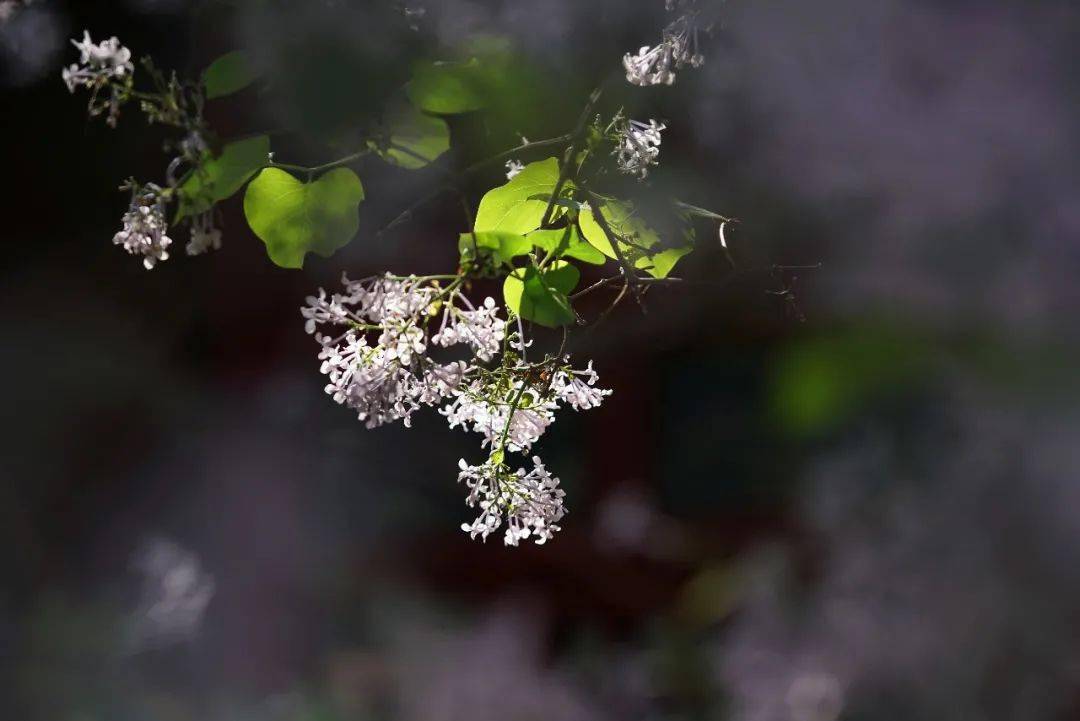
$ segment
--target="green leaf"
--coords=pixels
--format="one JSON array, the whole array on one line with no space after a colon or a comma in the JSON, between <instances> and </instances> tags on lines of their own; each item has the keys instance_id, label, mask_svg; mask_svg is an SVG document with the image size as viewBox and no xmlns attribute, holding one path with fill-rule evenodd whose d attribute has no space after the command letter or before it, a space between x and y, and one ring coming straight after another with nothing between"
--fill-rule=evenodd
<instances>
[{"instance_id":1,"label":"green leaf","mask_svg":"<svg viewBox=\"0 0 1080 721\"><path fill-rule=\"evenodd\" d=\"M248 86L255 78L255 73L245 52L239 50L230 52L218 58L207 67L203 75L207 99L213 99L234 93Z\"/></svg>"},{"instance_id":2,"label":"green leaf","mask_svg":"<svg viewBox=\"0 0 1080 721\"><path fill-rule=\"evenodd\" d=\"M302 268L305 254L312 251L326 258L351 240L358 228L358 205L365 197L359 178L347 167L331 170L313 182L304 183L278 168L266 168L249 185L244 198L244 212L250 227L266 245L269 257L278 266L288 268Z\"/></svg>"},{"instance_id":3,"label":"green leaf","mask_svg":"<svg viewBox=\"0 0 1080 721\"><path fill-rule=\"evenodd\" d=\"M463 257L467 257L473 253L474 249L479 250L481 255L491 255L497 264L508 262L513 258L527 254L532 249L532 242L523 235L499 231L485 231L473 233L461 233L459 239L459 250Z\"/></svg>"},{"instance_id":4,"label":"green leaf","mask_svg":"<svg viewBox=\"0 0 1080 721\"><path fill-rule=\"evenodd\" d=\"M204 212L216 203L232 196L262 167L266 165L270 149L269 137L265 134L225 144L219 157L209 159L189 175L179 188L180 198L177 220Z\"/></svg>"},{"instance_id":5,"label":"green leaf","mask_svg":"<svg viewBox=\"0 0 1080 721\"><path fill-rule=\"evenodd\" d=\"M508 308L522 318L552 328L574 323L576 317L567 296L579 282L580 274L576 267L564 261L556 261L547 269L542 272L532 265L517 269L505 278L504 285L504 299Z\"/></svg>"},{"instance_id":6,"label":"green leaf","mask_svg":"<svg viewBox=\"0 0 1080 721\"><path fill-rule=\"evenodd\" d=\"M632 204L628 202L610 201L603 203L601 213L613 232L627 241L619 246L627 260L635 261L646 255L648 250L657 244L660 240L656 232L647 226L635 212ZM588 243L608 257L613 259L617 257L606 234L596 219L592 207L583 209L579 215L579 224L581 231Z\"/></svg>"},{"instance_id":7,"label":"green leaf","mask_svg":"<svg viewBox=\"0 0 1080 721\"><path fill-rule=\"evenodd\" d=\"M612 231L627 242L620 243L620 249L629 263L657 278L664 278L668 276L678 261L694 249L693 242L677 247L661 247L659 235L637 215L632 204L618 201L607 201L600 210ZM591 208L584 208L578 218L582 234L592 247L611 259L616 257L614 250L606 234L598 222ZM692 233L685 234L688 241L692 239Z\"/></svg>"},{"instance_id":8,"label":"green leaf","mask_svg":"<svg viewBox=\"0 0 1080 721\"><path fill-rule=\"evenodd\" d=\"M484 79L479 63L475 58L466 62L438 62L431 64L422 64L414 68L413 79L405 86L408 97L416 107L425 112L439 114L455 114L469 112L481 109L485 104Z\"/></svg>"},{"instance_id":9,"label":"green leaf","mask_svg":"<svg viewBox=\"0 0 1080 721\"><path fill-rule=\"evenodd\" d=\"M606 261L605 255L583 240L576 226L569 226L566 228L543 230L537 230L529 233L526 237L532 244L547 252L554 252L554 258L571 257L586 263L597 265L603 265Z\"/></svg>"},{"instance_id":10,"label":"green leaf","mask_svg":"<svg viewBox=\"0 0 1080 721\"><path fill-rule=\"evenodd\" d=\"M450 144L450 129L444 120L424 114L408 103L401 102L393 105L387 115L386 121L389 131L391 147L387 149L379 149L379 154L387 161L407 169L417 169L425 166L449 150Z\"/></svg>"},{"instance_id":11,"label":"green leaf","mask_svg":"<svg viewBox=\"0 0 1080 721\"><path fill-rule=\"evenodd\" d=\"M636 268L644 270L655 278L666 278L679 260L694 250L693 246L684 246L673 248L669 248L655 254L641 258L634 264Z\"/></svg>"},{"instance_id":12,"label":"green leaf","mask_svg":"<svg viewBox=\"0 0 1080 721\"><path fill-rule=\"evenodd\" d=\"M508 182L487 192L481 200L476 216L475 227L476 231L503 231L520 234L528 233L540 226L559 177L558 161L553 157L526 165L524 169ZM553 212L553 218L558 216L559 212Z\"/></svg>"}]
</instances>

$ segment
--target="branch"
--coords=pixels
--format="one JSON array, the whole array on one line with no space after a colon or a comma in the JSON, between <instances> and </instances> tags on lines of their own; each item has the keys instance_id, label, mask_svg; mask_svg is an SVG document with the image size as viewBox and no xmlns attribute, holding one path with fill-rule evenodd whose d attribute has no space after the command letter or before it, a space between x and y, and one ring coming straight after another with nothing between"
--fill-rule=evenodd
<instances>
[{"instance_id":1,"label":"branch","mask_svg":"<svg viewBox=\"0 0 1080 721\"><path fill-rule=\"evenodd\" d=\"M569 296L570 301L576 300L590 293L620 280L624 280L625 276L621 274L619 275L607 277L597 281L580 291ZM644 285L667 284L697 284L693 281L687 281L681 278L674 277L660 278L645 277L637 276L637 283ZM723 281L715 283L718 285L723 283ZM711 285L714 283L701 283Z\"/></svg>"},{"instance_id":2,"label":"branch","mask_svg":"<svg viewBox=\"0 0 1080 721\"><path fill-rule=\"evenodd\" d=\"M285 170L290 170L297 172L306 173L309 179L313 176L331 169L349 164L372 152L372 148L368 147L337 160L316 166L306 166L270 161L265 167L273 167Z\"/></svg>"},{"instance_id":3,"label":"branch","mask_svg":"<svg viewBox=\"0 0 1080 721\"><path fill-rule=\"evenodd\" d=\"M641 280L637 275L623 253L620 245L622 238L613 231L602 212L603 200L591 190L583 188L593 212L593 216L604 233L613 249L627 284L634 295L635 299L644 312L643 298L640 287Z\"/></svg>"},{"instance_id":4,"label":"branch","mask_svg":"<svg viewBox=\"0 0 1080 721\"><path fill-rule=\"evenodd\" d=\"M541 221L541 228L550 222L556 201L566 183L570 178L574 165L573 161L588 124L588 120L602 92L602 86L595 89L590 95L588 102L580 115L574 128L570 135L571 143L564 155L560 170L560 175L548 203Z\"/></svg>"},{"instance_id":5,"label":"branch","mask_svg":"<svg viewBox=\"0 0 1080 721\"><path fill-rule=\"evenodd\" d=\"M490 165L500 162L520 153L539 148L558 145L571 141L572 134L566 134L561 136L535 141L530 141L476 162L468 166L457 173L448 175L459 182ZM380 238L386 233L401 224L408 221L416 210L431 202L447 191L455 189L456 185L448 183L437 188L427 195L415 201L402 211L384 227L376 233L376 238Z\"/></svg>"}]
</instances>

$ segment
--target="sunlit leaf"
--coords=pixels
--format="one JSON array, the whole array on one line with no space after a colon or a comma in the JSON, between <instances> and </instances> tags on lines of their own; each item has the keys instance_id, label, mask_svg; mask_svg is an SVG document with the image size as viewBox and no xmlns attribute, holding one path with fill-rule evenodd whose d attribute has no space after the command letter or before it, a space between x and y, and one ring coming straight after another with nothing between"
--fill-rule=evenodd
<instances>
[{"instance_id":1,"label":"sunlit leaf","mask_svg":"<svg viewBox=\"0 0 1080 721\"><path fill-rule=\"evenodd\" d=\"M359 178L348 168L335 168L311 183L305 183L278 168L266 168L249 184L244 201L245 215L253 231L266 245L268 255L275 264L287 268L302 268L306 253L311 252L326 257L350 241L358 229L358 205L365 197Z\"/></svg>"},{"instance_id":2,"label":"sunlit leaf","mask_svg":"<svg viewBox=\"0 0 1080 721\"><path fill-rule=\"evenodd\" d=\"M667 277L678 261L694 249L693 243L675 247L662 247L659 235L636 214L632 204L618 201L607 201L602 205L601 212L612 232L623 240L618 247L629 263L657 278ZM609 258L617 258L611 242L598 221L592 208L584 208L578 218L582 234L591 246ZM687 241L692 241L692 232L685 235Z\"/></svg>"},{"instance_id":3,"label":"sunlit leaf","mask_svg":"<svg viewBox=\"0 0 1080 721\"><path fill-rule=\"evenodd\" d=\"M524 169L508 182L487 192L481 200L476 216L475 227L476 231L503 231L522 234L535 230L540 226L559 177L558 161L553 157L526 165ZM558 212L553 212L553 219L563 212L560 208Z\"/></svg>"},{"instance_id":4,"label":"sunlit leaf","mask_svg":"<svg viewBox=\"0 0 1080 721\"><path fill-rule=\"evenodd\" d=\"M269 137L265 134L225 144L220 155L203 163L200 168L195 169L179 187L180 202L177 220L206 211L214 204L232 196L262 167L267 163L270 147Z\"/></svg>"},{"instance_id":5,"label":"sunlit leaf","mask_svg":"<svg viewBox=\"0 0 1080 721\"><path fill-rule=\"evenodd\" d=\"M647 250L659 243L659 236L635 212L632 204L618 201L607 201L602 205L601 212L611 230L626 242L621 243L620 249L628 260L634 261L647 254ZM617 257L605 232L595 217L595 211L591 207L583 209L579 215L579 224L586 241L606 256L613 259Z\"/></svg>"},{"instance_id":6,"label":"sunlit leaf","mask_svg":"<svg viewBox=\"0 0 1080 721\"><path fill-rule=\"evenodd\" d=\"M463 257L469 257L477 250L481 256L490 255L498 265L507 262L513 258L527 254L532 248L532 242L523 235L499 231L485 231L473 233L462 233L459 238L459 250Z\"/></svg>"},{"instance_id":7,"label":"sunlit leaf","mask_svg":"<svg viewBox=\"0 0 1080 721\"><path fill-rule=\"evenodd\" d=\"M656 278L666 278L681 258L693 251L693 246L685 246L681 247L671 248L638 259L635 263L636 268L644 270L650 275Z\"/></svg>"},{"instance_id":8,"label":"sunlit leaf","mask_svg":"<svg viewBox=\"0 0 1080 721\"><path fill-rule=\"evenodd\" d=\"M572 225L565 228L532 231L526 237L533 245L547 252L553 252L555 258L566 257L574 258L586 263L597 265L603 265L606 261L605 255L583 240L577 228Z\"/></svg>"},{"instance_id":9,"label":"sunlit leaf","mask_svg":"<svg viewBox=\"0 0 1080 721\"><path fill-rule=\"evenodd\" d=\"M564 261L556 261L542 272L532 265L514 270L504 281L504 299L508 308L522 318L552 328L572 323L577 319L567 296L576 286L581 276L577 268Z\"/></svg>"}]
</instances>

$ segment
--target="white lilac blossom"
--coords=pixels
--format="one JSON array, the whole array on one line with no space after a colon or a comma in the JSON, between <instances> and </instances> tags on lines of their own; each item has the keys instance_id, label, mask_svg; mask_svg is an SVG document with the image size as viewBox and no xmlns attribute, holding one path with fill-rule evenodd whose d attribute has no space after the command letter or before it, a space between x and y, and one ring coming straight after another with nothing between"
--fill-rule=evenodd
<instances>
[{"instance_id":1,"label":"white lilac blossom","mask_svg":"<svg viewBox=\"0 0 1080 721\"><path fill-rule=\"evenodd\" d=\"M486 365L498 357L504 345L526 347L519 331L509 334L506 320L498 316L499 306L490 296L476 307L457 291L458 281L443 289L430 279L385 275L354 282L343 276L344 292L329 294L321 288L301 309L306 331L320 343L320 371L327 376L326 392L338 403L353 409L369 429L400 420L409 427L413 413L424 406L437 406L450 425L482 435L482 447L490 448L490 459L481 466L467 466L463 460L458 478L469 486L468 506L481 509L478 518L463 527L473 537L486 537L505 523L504 543L516 546L523 538L545 543L559 530L558 522L566 512L559 483L535 457L532 470L511 472L503 463L504 454L528 451L550 426L561 403L580 411L598 406L611 391L596 387L597 375L591 364L579 371L554 359L530 366L512 351L502 358L503 365L491 368ZM429 356L429 346L469 348L470 359L441 364ZM428 331L438 321L437 331Z\"/></svg>"},{"instance_id":2,"label":"white lilac blossom","mask_svg":"<svg viewBox=\"0 0 1080 721\"><path fill-rule=\"evenodd\" d=\"M413 413L423 405L435 405L447 399L464 381L471 367L464 360L442 365L429 358L426 325L440 290L435 286L413 277L401 279L388 275L364 281L343 280L346 293L328 296L322 288L317 296L310 296L301 311L307 332L315 335L320 345L321 372L329 377L325 391L337 402L353 409L369 429L400 419L408 427ZM454 317L438 336L440 345L469 344L481 361L490 359L490 345L494 343L496 353L506 323L497 318L493 299L479 310L461 310L452 306L457 293L444 302L447 307L446 313ZM316 332L321 325L346 326L346 331L335 339ZM374 346L368 343L368 332L377 334Z\"/></svg>"},{"instance_id":3,"label":"white lilac blossom","mask_svg":"<svg viewBox=\"0 0 1080 721\"><path fill-rule=\"evenodd\" d=\"M62 77L70 92L80 86L91 87L98 84L102 84L114 78L122 78L134 71L130 50L120 44L118 38L114 36L98 44L93 43L88 31L84 31L84 37L81 42L73 39L72 44L80 51L80 62L69 66L62 71Z\"/></svg>"},{"instance_id":4,"label":"white lilac blossom","mask_svg":"<svg viewBox=\"0 0 1080 721\"><path fill-rule=\"evenodd\" d=\"M674 83L676 76L672 69L673 63L670 48L662 43L654 48L647 46L642 46L636 54L626 53L623 60L627 81L632 84L642 86L663 84L670 85Z\"/></svg>"},{"instance_id":5,"label":"white lilac blossom","mask_svg":"<svg viewBox=\"0 0 1080 721\"><path fill-rule=\"evenodd\" d=\"M364 336L354 331L349 331L335 343L320 337L324 344L318 357L322 362L320 369L329 378L325 390L336 402L354 409L367 428L374 428L400 419L406 427L411 427L411 415L423 405L434 405L445 399L462 381L467 371L466 363L460 361L443 365L429 362L420 370L402 362L401 354L380 345L369 346Z\"/></svg>"},{"instance_id":6,"label":"white lilac blossom","mask_svg":"<svg viewBox=\"0 0 1080 721\"><path fill-rule=\"evenodd\" d=\"M506 448L512 452L526 451L538 440L554 420L554 412L559 407L553 399L541 400L522 390L523 381L518 381L513 388L502 392L477 380L453 390L453 401L438 411L447 418L450 429L460 427L465 430L477 432L483 436L482 447L496 448L504 435ZM520 393L530 399L527 405L519 401L516 408L513 400Z\"/></svg>"},{"instance_id":7,"label":"white lilac blossom","mask_svg":"<svg viewBox=\"0 0 1080 721\"><path fill-rule=\"evenodd\" d=\"M115 36L97 44L93 43L89 33L84 31L83 41L70 41L80 51L80 62L70 65L62 71L62 78L70 93L80 86L90 89L89 114L95 116L107 111L107 123L115 128L119 115L119 110L126 97L123 89L129 86L134 67L129 49L121 45ZM108 100L102 101L98 100L99 92L108 87Z\"/></svg>"},{"instance_id":8,"label":"white lilac blossom","mask_svg":"<svg viewBox=\"0 0 1080 721\"><path fill-rule=\"evenodd\" d=\"M129 209L123 217L123 229L114 235L113 244L122 245L129 254L143 256L143 264L147 270L153 269L157 262L167 260L169 256L167 248L173 242L166 234L168 226L160 187L149 183L140 191L135 193Z\"/></svg>"},{"instance_id":9,"label":"white lilac blossom","mask_svg":"<svg viewBox=\"0 0 1080 721\"><path fill-rule=\"evenodd\" d=\"M358 315L371 323L382 324L390 321L401 322L416 318L431 306L439 292L434 286L425 284L415 277L400 279L388 274L369 283L351 283L345 279L346 287L353 289L358 307Z\"/></svg>"},{"instance_id":10,"label":"white lilac blossom","mask_svg":"<svg viewBox=\"0 0 1080 721\"><path fill-rule=\"evenodd\" d=\"M624 173L634 175L641 179L645 179L651 166L658 164L661 140L661 133L667 126L651 119L648 124L634 120L629 120L622 125L615 153L619 170Z\"/></svg>"},{"instance_id":11,"label":"white lilac blossom","mask_svg":"<svg viewBox=\"0 0 1080 721\"><path fill-rule=\"evenodd\" d=\"M511 159L506 162L505 166L507 169L506 176L507 180L511 180L521 172L524 170L525 166L521 161Z\"/></svg>"},{"instance_id":12,"label":"white lilac blossom","mask_svg":"<svg viewBox=\"0 0 1080 721\"><path fill-rule=\"evenodd\" d=\"M470 345L479 361L488 362L498 353L506 332L506 322L497 316L498 308L493 298L487 297L479 309L461 310L450 304L446 305L441 328L431 339L433 343L444 347L464 343Z\"/></svg>"},{"instance_id":13,"label":"white lilac blossom","mask_svg":"<svg viewBox=\"0 0 1080 721\"><path fill-rule=\"evenodd\" d=\"M527 472L523 467L512 473L502 464L489 461L479 466L469 466L463 458L459 462L459 481L465 483L469 490L466 503L470 508L480 508L480 515L470 524L462 524L462 529L474 539L479 535L483 541L505 522L504 545L517 546L521 540L532 538L536 544L541 545L548 541L560 530L558 523L566 514L564 503L565 492L559 487L559 479L551 475L539 458L533 456L533 469Z\"/></svg>"},{"instance_id":14,"label":"white lilac blossom","mask_svg":"<svg viewBox=\"0 0 1080 721\"><path fill-rule=\"evenodd\" d=\"M590 360L585 370L575 370L571 369L561 370L554 375L552 382L552 390L559 399L567 403L577 411L598 407L602 403L603 398L611 394L613 390L596 388L595 384L598 378Z\"/></svg>"},{"instance_id":15,"label":"white lilac blossom","mask_svg":"<svg viewBox=\"0 0 1080 721\"><path fill-rule=\"evenodd\" d=\"M523 387L525 381L518 381L507 389L484 384L482 380L474 380L455 389L452 394L453 400L439 411L447 420L450 428L460 427L483 435L482 447L497 449L505 436L505 449L515 452L528 451L553 422L561 401L577 411L598 407L611 390L594 387L598 377L590 362L585 370L575 370L568 367L555 371L548 386L536 388ZM521 395L515 405L514 399Z\"/></svg>"},{"instance_id":16,"label":"white lilac blossom","mask_svg":"<svg viewBox=\"0 0 1080 721\"><path fill-rule=\"evenodd\" d=\"M193 256L202 254L212 250L218 250L221 246L221 231L213 225L212 215L208 212L200 215L191 221L191 238L186 247L187 254Z\"/></svg>"},{"instance_id":17,"label":"white lilac blossom","mask_svg":"<svg viewBox=\"0 0 1080 721\"><path fill-rule=\"evenodd\" d=\"M698 69L704 62L704 57L698 51L698 30L693 13L682 16L663 30L661 42L656 47L642 46L636 54L628 53L623 58L627 81L634 85L643 86L664 84L670 85L675 82L676 76L674 71L688 66ZM673 9L673 5L669 3L668 10Z\"/></svg>"},{"instance_id":18,"label":"white lilac blossom","mask_svg":"<svg viewBox=\"0 0 1080 721\"><path fill-rule=\"evenodd\" d=\"M321 370L330 380L325 390L337 402L354 409L367 428L373 428L401 419L406 427L411 427L411 415L422 405L433 405L444 399L463 379L467 367L463 362L440 365L432 363L421 371L403 363L400 355L394 350L380 346L370 347L363 336L354 331L348 331L338 344L326 343L320 352Z\"/></svg>"}]
</instances>

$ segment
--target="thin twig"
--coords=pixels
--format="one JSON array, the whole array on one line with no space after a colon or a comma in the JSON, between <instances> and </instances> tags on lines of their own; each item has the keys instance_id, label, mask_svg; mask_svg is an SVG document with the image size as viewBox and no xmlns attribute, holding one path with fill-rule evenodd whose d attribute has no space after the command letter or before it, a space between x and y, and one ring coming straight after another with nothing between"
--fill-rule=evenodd
<instances>
[{"instance_id":1,"label":"thin twig","mask_svg":"<svg viewBox=\"0 0 1080 721\"><path fill-rule=\"evenodd\" d=\"M295 172L305 173L309 179L315 175L335 168L347 165L365 156L371 152L371 148L366 148L337 160L320 165L314 166L305 166L271 161L264 167L272 167L284 170L291 170Z\"/></svg>"},{"instance_id":2,"label":"thin twig","mask_svg":"<svg viewBox=\"0 0 1080 721\"><path fill-rule=\"evenodd\" d=\"M605 278L604 278L595 282L589 286L569 296L569 300L573 301L585 296L593 291L601 288L611 283L623 278L622 274Z\"/></svg>"},{"instance_id":3,"label":"thin twig","mask_svg":"<svg viewBox=\"0 0 1080 721\"><path fill-rule=\"evenodd\" d=\"M640 289L640 279L636 274L623 253L620 245L622 238L615 233L602 213L603 201L597 194L588 189L584 189L593 212L593 216L604 233L612 247L621 268L622 273L642 310L645 310Z\"/></svg>"},{"instance_id":4,"label":"thin twig","mask_svg":"<svg viewBox=\"0 0 1080 721\"><path fill-rule=\"evenodd\" d=\"M626 295L630 287L629 283L624 283L621 287L619 292L612 303L608 306L586 330L584 334L591 334L604 321L605 321L620 303Z\"/></svg>"},{"instance_id":5,"label":"thin twig","mask_svg":"<svg viewBox=\"0 0 1080 721\"><path fill-rule=\"evenodd\" d=\"M550 222L557 199L565 185L571 178L571 174L577 174L574 162L579 145L585 134L589 118L602 92L602 86L593 90L585 107L580 115L572 132L570 144L565 153L560 169L560 174L547 205L541 223L541 228Z\"/></svg>"},{"instance_id":6,"label":"thin twig","mask_svg":"<svg viewBox=\"0 0 1080 721\"><path fill-rule=\"evenodd\" d=\"M568 134L557 137L523 143L518 146L473 163L457 173L452 175L458 182L491 165L525 151L562 144L570 141L572 136ZM418 209L433 201L454 186L448 183L437 188L427 195L415 201L402 211L376 234L377 239L394 228L409 220Z\"/></svg>"}]
</instances>

